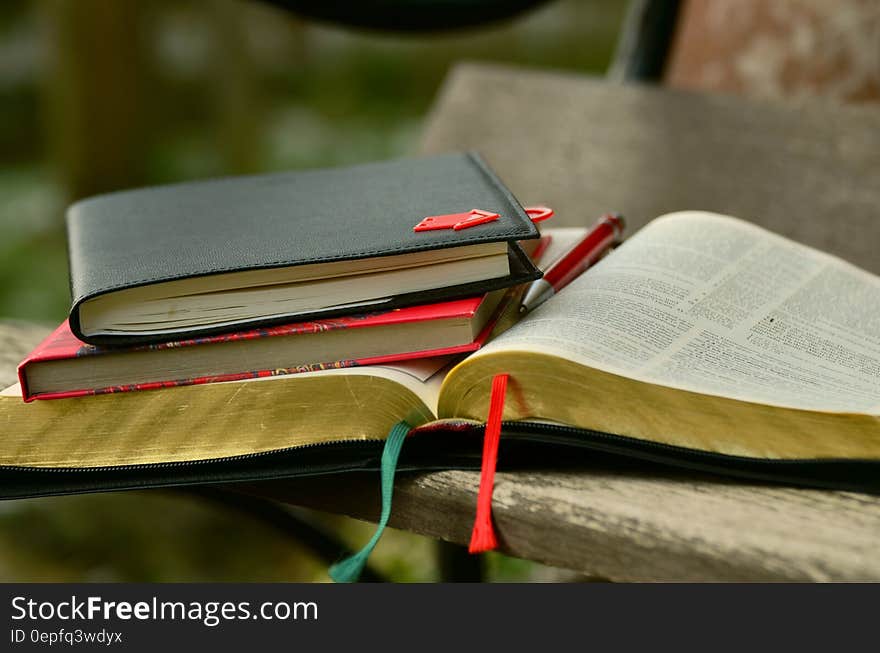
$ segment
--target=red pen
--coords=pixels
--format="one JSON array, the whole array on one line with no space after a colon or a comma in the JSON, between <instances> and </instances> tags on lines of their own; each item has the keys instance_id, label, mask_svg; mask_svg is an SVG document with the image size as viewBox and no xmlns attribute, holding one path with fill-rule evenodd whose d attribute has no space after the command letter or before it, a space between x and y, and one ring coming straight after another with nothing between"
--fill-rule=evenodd
<instances>
[{"instance_id":1,"label":"red pen","mask_svg":"<svg viewBox=\"0 0 880 653\"><path fill-rule=\"evenodd\" d=\"M545 301L569 283L595 262L614 244L620 240L625 224L623 217L616 214L605 214L577 245L550 267L541 279L535 281L528 289L522 301L519 312L524 313L533 309Z\"/></svg>"}]
</instances>

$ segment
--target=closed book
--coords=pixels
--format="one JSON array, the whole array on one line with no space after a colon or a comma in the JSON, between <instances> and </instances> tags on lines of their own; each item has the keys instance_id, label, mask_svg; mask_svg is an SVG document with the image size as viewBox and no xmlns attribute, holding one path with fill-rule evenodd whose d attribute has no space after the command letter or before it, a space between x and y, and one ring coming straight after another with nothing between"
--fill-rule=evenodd
<instances>
[{"instance_id":1,"label":"closed book","mask_svg":"<svg viewBox=\"0 0 880 653\"><path fill-rule=\"evenodd\" d=\"M71 206L67 214L72 300L69 322L72 333L82 341L100 345L134 344L184 339L257 327L464 298L519 284L541 276L516 241L538 238L537 230L515 198L476 153L469 153L372 163L348 167L218 179L119 192L83 200ZM424 219L467 214L475 209L480 212L462 228L414 229Z\"/></svg>"},{"instance_id":2,"label":"closed book","mask_svg":"<svg viewBox=\"0 0 880 653\"><path fill-rule=\"evenodd\" d=\"M30 353L17 369L24 400L64 398L238 380L428 357L453 355L475 351L483 345L502 311L515 298L502 291L495 291L482 296L440 303L261 328L184 340L124 347L105 347L84 343L73 334L66 320Z\"/></svg>"}]
</instances>

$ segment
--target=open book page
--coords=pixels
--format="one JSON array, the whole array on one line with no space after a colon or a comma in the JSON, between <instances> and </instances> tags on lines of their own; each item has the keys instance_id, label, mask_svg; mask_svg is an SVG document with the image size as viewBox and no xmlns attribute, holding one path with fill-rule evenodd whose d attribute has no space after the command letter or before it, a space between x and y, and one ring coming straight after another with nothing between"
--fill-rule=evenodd
<instances>
[{"instance_id":1,"label":"open book page","mask_svg":"<svg viewBox=\"0 0 880 653\"><path fill-rule=\"evenodd\" d=\"M301 373L294 375L280 375L229 382L227 383L262 383L292 377L299 378L333 376L367 376L383 378L394 382L408 389L416 395L434 415L436 415L440 388L450 363L457 358L449 355L429 358L414 359L379 365L370 365L328 369Z\"/></svg>"},{"instance_id":2,"label":"open book page","mask_svg":"<svg viewBox=\"0 0 880 653\"><path fill-rule=\"evenodd\" d=\"M14 398L21 399L22 395L20 386L17 382L0 391L0 397L7 398Z\"/></svg>"},{"instance_id":3,"label":"open book page","mask_svg":"<svg viewBox=\"0 0 880 653\"><path fill-rule=\"evenodd\" d=\"M440 388L451 363L456 357L450 356L421 359L416 359L389 364L368 366L361 368L350 368L363 370L375 375L381 375L396 381L409 389L421 399L434 415L436 415L439 398Z\"/></svg>"},{"instance_id":4,"label":"open book page","mask_svg":"<svg viewBox=\"0 0 880 653\"><path fill-rule=\"evenodd\" d=\"M16 385L0 395L0 423L11 425L0 442L0 466L70 468L167 463L233 457L321 444L382 439L396 423L403 419L416 426L432 421L436 417L437 392L448 361L439 359L383 366L366 366L232 382L182 386L165 390L115 393L95 396L24 403Z\"/></svg>"},{"instance_id":5,"label":"open book page","mask_svg":"<svg viewBox=\"0 0 880 653\"><path fill-rule=\"evenodd\" d=\"M704 212L679 212L656 219L585 274L474 356L506 350L539 351L642 381L743 400L804 409L878 414L880 405L880 279L841 260L783 238L741 220Z\"/></svg>"}]
</instances>

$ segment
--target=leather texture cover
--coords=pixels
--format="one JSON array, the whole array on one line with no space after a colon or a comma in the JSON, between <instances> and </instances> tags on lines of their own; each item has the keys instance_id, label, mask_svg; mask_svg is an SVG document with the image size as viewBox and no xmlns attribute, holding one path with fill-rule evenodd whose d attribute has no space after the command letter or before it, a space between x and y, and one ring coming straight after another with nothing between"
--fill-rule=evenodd
<instances>
[{"instance_id":1,"label":"leather texture cover","mask_svg":"<svg viewBox=\"0 0 880 653\"><path fill-rule=\"evenodd\" d=\"M505 278L448 288L438 278L438 290L396 298L387 308L459 298L536 279L541 273L513 241L538 237L537 230L514 197L476 153L458 153L430 157L364 164L350 167L228 178L118 192L83 200L71 206L67 214L72 302L70 325L76 337L94 344L133 344L168 339L136 336L85 336L79 327L78 307L86 299L134 286L233 271L367 258L480 243L509 241L511 274ZM413 232L413 227L426 216L469 211L475 207L501 214L498 220L459 231L443 230ZM290 315L273 319L241 322L238 327L290 322ZM195 336L230 330L205 328L182 331L176 337ZM346 311L325 311L295 315L296 319L332 316Z\"/></svg>"}]
</instances>

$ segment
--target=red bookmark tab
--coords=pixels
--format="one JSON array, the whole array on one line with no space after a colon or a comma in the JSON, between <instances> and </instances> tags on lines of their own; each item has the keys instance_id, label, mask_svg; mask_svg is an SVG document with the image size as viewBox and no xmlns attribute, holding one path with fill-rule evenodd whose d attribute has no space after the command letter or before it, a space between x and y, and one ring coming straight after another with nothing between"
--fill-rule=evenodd
<instances>
[{"instance_id":1,"label":"red bookmark tab","mask_svg":"<svg viewBox=\"0 0 880 653\"><path fill-rule=\"evenodd\" d=\"M499 214L479 209L472 209L471 211L460 213L438 215L425 217L412 229L417 232L446 229L452 229L457 231L496 220L500 217Z\"/></svg>"},{"instance_id":2,"label":"red bookmark tab","mask_svg":"<svg viewBox=\"0 0 880 653\"><path fill-rule=\"evenodd\" d=\"M469 547L469 553L479 553L495 549L498 545L497 538L492 521L491 506L501 429L502 417L508 380L508 374L499 374L493 378L487 423L485 429L480 482L477 500L476 515Z\"/></svg>"},{"instance_id":3,"label":"red bookmark tab","mask_svg":"<svg viewBox=\"0 0 880 653\"><path fill-rule=\"evenodd\" d=\"M464 213L450 214L430 216L426 217L414 227L414 231L418 232L434 230L451 229L457 224L464 221L471 216L470 212Z\"/></svg>"},{"instance_id":4,"label":"red bookmark tab","mask_svg":"<svg viewBox=\"0 0 880 653\"><path fill-rule=\"evenodd\" d=\"M453 229L457 231L481 224L491 222L496 220L500 217L499 214L477 209L472 209L468 218L454 225Z\"/></svg>"}]
</instances>

